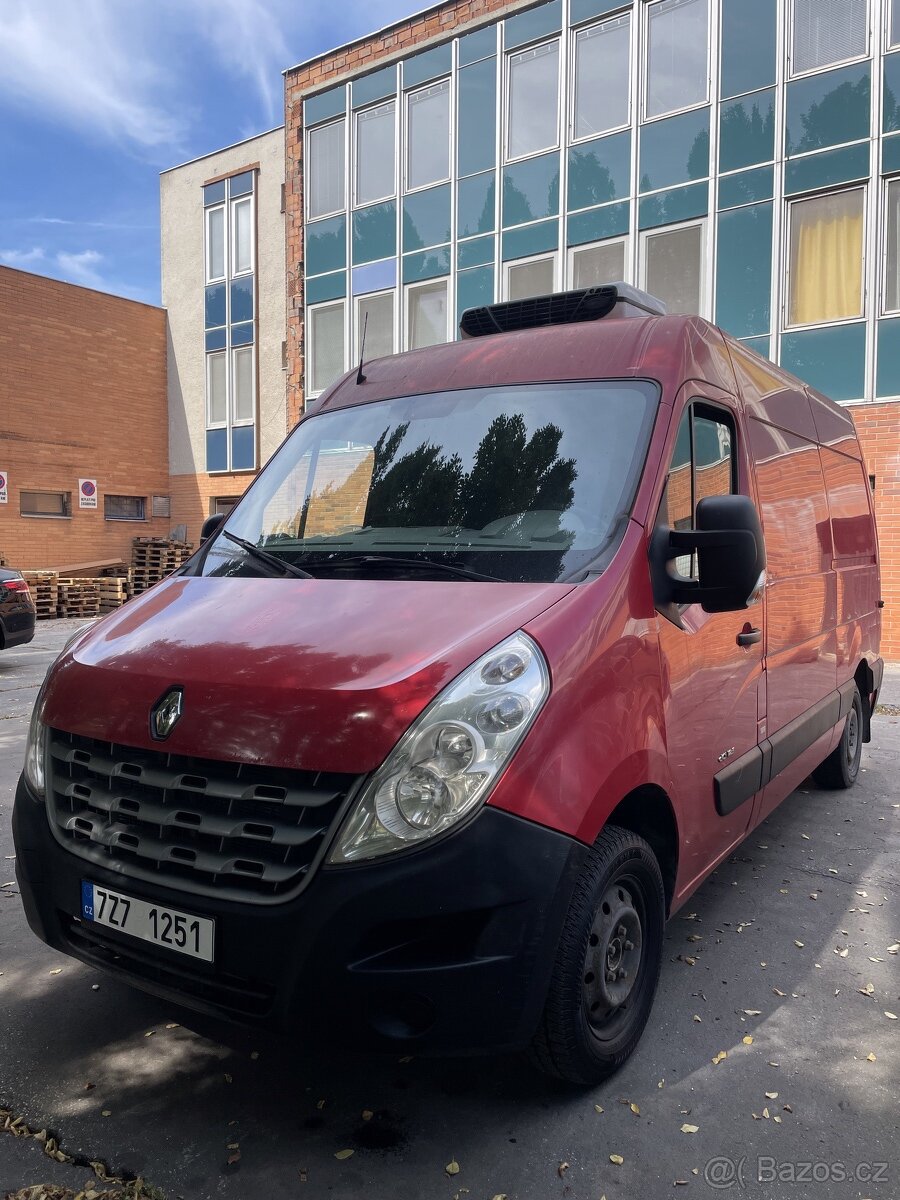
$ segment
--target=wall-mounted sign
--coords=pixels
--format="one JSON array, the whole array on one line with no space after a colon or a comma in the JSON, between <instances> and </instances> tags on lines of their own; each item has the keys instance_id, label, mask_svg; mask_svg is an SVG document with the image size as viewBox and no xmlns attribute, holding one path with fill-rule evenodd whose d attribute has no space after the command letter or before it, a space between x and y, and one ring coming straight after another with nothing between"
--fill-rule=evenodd
<instances>
[{"instance_id":1,"label":"wall-mounted sign","mask_svg":"<svg viewBox=\"0 0 900 1200\"><path fill-rule=\"evenodd\" d=\"M0 504L8 504L8 473L0 469Z\"/></svg>"},{"instance_id":2,"label":"wall-mounted sign","mask_svg":"<svg viewBox=\"0 0 900 1200\"><path fill-rule=\"evenodd\" d=\"M79 479L79 507L82 509L95 509L98 507L97 488L97 483L96 479Z\"/></svg>"}]
</instances>

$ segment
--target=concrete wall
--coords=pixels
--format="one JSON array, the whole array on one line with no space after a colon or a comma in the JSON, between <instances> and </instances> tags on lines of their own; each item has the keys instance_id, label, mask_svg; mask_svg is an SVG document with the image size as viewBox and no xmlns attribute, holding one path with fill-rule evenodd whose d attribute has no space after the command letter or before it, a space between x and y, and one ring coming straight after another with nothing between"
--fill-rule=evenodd
<instances>
[{"instance_id":1,"label":"concrete wall","mask_svg":"<svg viewBox=\"0 0 900 1200\"><path fill-rule=\"evenodd\" d=\"M158 308L0 266L0 472L9 478L8 502L0 505L0 556L19 569L70 567L76 564L129 558L133 536L167 536L173 523L169 518L129 521L105 520L105 495L143 497L148 518L153 496L169 496L168 447L166 416L166 336L164 312ZM71 514L68 518L20 516L21 491L71 492ZM79 508L79 478L98 480L98 504L95 510Z\"/></svg>"},{"instance_id":2,"label":"concrete wall","mask_svg":"<svg viewBox=\"0 0 900 1200\"><path fill-rule=\"evenodd\" d=\"M187 524L190 540L196 540L201 522L209 513L211 498L240 495L255 475L253 471L209 475L206 471L205 360L204 331L204 236L203 185L210 180L255 167L257 260L258 462L264 464L287 433L282 343L285 336L285 265L284 218L281 208L284 173L284 130L279 128L161 174L161 238L162 302L167 311L169 436L173 522Z\"/></svg>"}]
</instances>

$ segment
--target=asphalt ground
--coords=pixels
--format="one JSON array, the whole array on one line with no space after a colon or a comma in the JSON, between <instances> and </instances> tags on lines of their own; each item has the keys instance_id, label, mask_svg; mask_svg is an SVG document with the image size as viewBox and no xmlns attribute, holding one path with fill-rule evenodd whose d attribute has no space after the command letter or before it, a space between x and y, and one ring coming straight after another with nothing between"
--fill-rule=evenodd
<instances>
[{"instance_id":1,"label":"asphalt ground","mask_svg":"<svg viewBox=\"0 0 900 1200\"><path fill-rule=\"evenodd\" d=\"M636 1054L614 1078L587 1093L553 1085L517 1058L442 1060L351 1057L315 1044L315 1030L288 1039L221 1027L139 993L46 948L28 931L14 882L10 818L31 704L49 663L77 622L41 623L32 645L0 654L0 1071L0 1104L34 1130L46 1129L81 1166L53 1162L34 1139L0 1134L0 1196L38 1181L78 1188L96 1179L90 1160L124 1176L141 1175L169 1200L423 1197L453 1200L515 1200L743 1196L761 1200L895 1200L900 1194L900 1022L884 1014L900 1012L900 931L900 671L890 673L858 786L847 793L821 792L807 782L759 828L669 924L661 984L647 1031Z\"/></svg>"}]
</instances>

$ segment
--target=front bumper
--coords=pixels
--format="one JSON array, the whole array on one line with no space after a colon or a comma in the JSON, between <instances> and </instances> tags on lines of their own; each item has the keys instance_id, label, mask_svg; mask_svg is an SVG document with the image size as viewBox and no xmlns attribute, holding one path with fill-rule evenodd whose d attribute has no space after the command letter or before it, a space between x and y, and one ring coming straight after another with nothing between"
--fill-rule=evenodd
<instances>
[{"instance_id":1,"label":"front bumper","mask_svg":"<svg viewBox=\"0 0 900 1200\"><path fill-rule=\"evenodd\" d=\"M528 1042L540 1018L560 932L574 884L588 850L580 842L487 806L466 828L416 852L366 865L322 868L301 895L275 907L209 900L165 886L155 889L120 872L96 868L59 845L52 836L45 811L20 780L13 818L18 880L29 925L48 944L154 994L219 1017L295 1030L386 1049L404 1047L449 1053L518 1048ZM80 920L81 881L85 878L125 894L215 919L215 964L206 964Z\"/></svg>"}]
</instances>

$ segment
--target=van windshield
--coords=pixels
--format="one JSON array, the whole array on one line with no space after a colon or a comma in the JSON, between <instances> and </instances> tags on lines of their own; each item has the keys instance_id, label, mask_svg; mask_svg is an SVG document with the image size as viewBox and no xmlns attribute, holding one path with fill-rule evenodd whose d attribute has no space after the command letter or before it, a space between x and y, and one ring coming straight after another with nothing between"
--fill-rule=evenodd
<instances>
[{"instance_id":1,"label":"van windshield","mask_svg":"<svg viewBox=\"0 0 900 1200\"><path fill-rule=\"evenodd\" d=\"M272 575L307 572L317 577L488 579L527 582L569 580L613 551L633 500L658 402L658 385L644 381L625 380L488 387L388 399L311 416L288 439L225 522L206 554L201 571L207 575Z\"/></svg>"}]
</instances>

